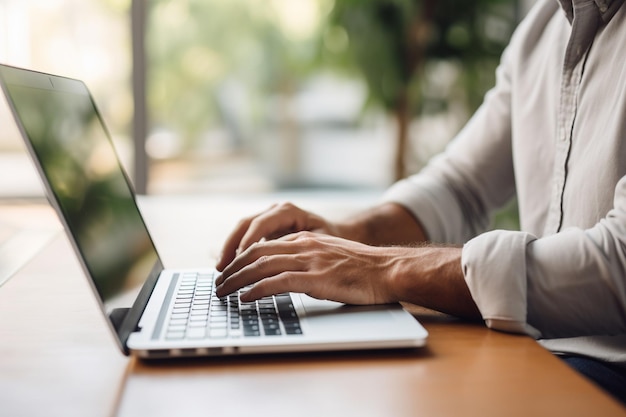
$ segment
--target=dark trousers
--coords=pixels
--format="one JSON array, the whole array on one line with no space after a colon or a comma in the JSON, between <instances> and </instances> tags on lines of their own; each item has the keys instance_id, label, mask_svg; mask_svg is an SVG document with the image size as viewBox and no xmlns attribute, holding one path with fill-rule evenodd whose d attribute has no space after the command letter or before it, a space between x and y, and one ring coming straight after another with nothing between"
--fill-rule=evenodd
<instances>
[{"instance_id":1,"label":"dark trousers","mask_svg":"<svg viewBox=\"0 0 626 417\"><path fill-rule=\"evenodd\" d=\"M606 363L585 357L573 356L561 356L561 358L571 367L589 379L610 394L626 407L626 369L616 367Z\"/></svg>"}]
</instances>

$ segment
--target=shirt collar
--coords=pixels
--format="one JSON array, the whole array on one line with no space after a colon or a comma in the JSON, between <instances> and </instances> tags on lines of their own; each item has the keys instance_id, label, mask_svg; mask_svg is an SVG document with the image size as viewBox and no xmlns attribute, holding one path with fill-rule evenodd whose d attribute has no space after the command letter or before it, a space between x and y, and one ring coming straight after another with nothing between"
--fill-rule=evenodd
<instances>
[{"instance_id":1,"label":"shirt collar","mask_svg":"<svg viewBox=\"0 0 626 417\"><path fill-rule=\"evenodd\" d=\"M608 23L615 14L624 1L625 0L558 0L558 1L565 12L568 19L571 23L574 17L574 10L575 6L585 3L593 2L598 8L601 18L604 23Z\"/></svg>"}]
</instances>

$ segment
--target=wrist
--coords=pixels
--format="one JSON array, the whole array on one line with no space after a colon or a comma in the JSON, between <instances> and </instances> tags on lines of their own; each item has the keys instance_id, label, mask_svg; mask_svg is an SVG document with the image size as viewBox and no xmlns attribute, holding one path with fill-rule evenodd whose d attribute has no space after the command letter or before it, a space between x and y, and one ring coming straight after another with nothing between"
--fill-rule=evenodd
<instances>
[{"instance_id":1,"label":"wrist","mask_svg":"<svg viewBox=\"0 0 626 417\"><path fill-rule=\"evenodd\" d=\"M388 203L374 207L351 218L333 225L336 231L336 236L374 246L407 245L424 242L427 240L424 230L419 222L406 208L394 203Z\"/></svg>"},{"instance_id":2,"label":"wrist","mask_svg":"<svg viewBox=\"0 0 626 417\"><path fill-rule=\"evenodd\" d=\"M416 248L404 248L405 252L396 258L391 273L387 278L387 286L390 296L396 301L404 301L460 317L475 318L480 318L480 314L472 298L464 278L461 262L462 248L451 247L424 246Z\"/></svg>"},{"instance_id":3,"label":"wrist","mask_svg":"<svg viewBox=\"0 0 626 417\"><path fill-rule=\"evenodd\" d=\"M419 252L421 248L395 248L398 253L395 253L391 261L391 265L387 266L386 284L387 292L393 302L409 301L416 302L412 294L421 292L418 287L420 285L419 281L420 271Z\"/></svg>"},{"instance_id":4,"label":"wrist","mask_svg":"<svg viewBox=\"0 0 626 417\"><path fill-rule=\"evenodd\" d=\"M348 240L364 243L364 231L362 226L360 223L353 221L345 221L343 222L331 223L329 226L332 234L338 237Z\"/></svg>"}]
</instances>

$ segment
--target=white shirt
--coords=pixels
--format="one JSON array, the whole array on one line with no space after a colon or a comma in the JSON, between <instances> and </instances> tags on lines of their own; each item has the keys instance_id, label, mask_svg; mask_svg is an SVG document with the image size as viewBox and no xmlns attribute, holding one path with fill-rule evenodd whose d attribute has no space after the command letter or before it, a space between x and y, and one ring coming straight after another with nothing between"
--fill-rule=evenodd
<instances>
[{"instance_id":1,"label":"white shirt","mask_svg":"<svg viewBox=\"0 0 626 417\"><path fill-rule=\"evenodd\" d=\"M626 7L620 7L624 0L539 0L515 32L498 68L496 85L486 96L482 106L444 152L418 174L395 184L385 195L385 200L404 204L421 222L432 242L463 243L462 266L469 289L487 325L495 329L532 335L553 352L580 354L626 366ZM514 196L518 197L521 231L487 231L491 214Z\"/></svg>"}]
</instances>

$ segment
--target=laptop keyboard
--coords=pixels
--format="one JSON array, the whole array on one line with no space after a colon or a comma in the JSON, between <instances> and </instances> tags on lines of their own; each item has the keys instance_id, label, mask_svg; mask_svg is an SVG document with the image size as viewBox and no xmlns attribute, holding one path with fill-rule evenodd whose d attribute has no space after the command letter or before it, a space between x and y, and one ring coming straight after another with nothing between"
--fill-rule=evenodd
<instances>
[{"instance_id":1,"label":"laptop keyboard","mask_svg":"<svg viewBox=\"0 0 626 417\"><path fill-rule=\"evenodd\" d=\"M180 282L173 298L173 305L166 323L165 340L174 340L236 337L289 336L302 334L299 320L292 302L290 294L285 293L267 297L254 302L248 303L240 302L239 293L235 293L223 298L219 298L215 295L214 281L216 276L212 274L183 273L179 277ZM239 291L245 293L247 287Z\"/></svg>"}]
</instances>

